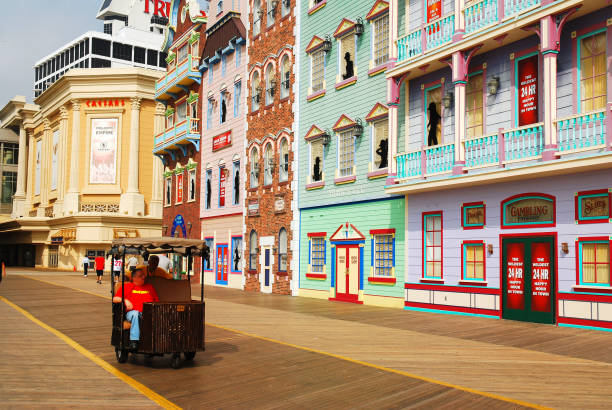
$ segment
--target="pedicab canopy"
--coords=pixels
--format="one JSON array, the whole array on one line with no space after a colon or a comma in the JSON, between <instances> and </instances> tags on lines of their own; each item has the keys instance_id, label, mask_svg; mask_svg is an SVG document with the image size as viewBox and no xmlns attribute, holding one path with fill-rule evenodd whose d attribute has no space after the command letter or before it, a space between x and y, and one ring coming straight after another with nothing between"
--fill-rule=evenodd
<instances>
[{"instance_id":1,"label":"pedicab canopy","mask_svg":"<svg viewBox=\"0 0 612 410\"><path fill-rule=\"evenodd\" d=\"M118 238L113 240L109 254L117 258L127 254L139 254L176 253L184 256L195 255L206 255L209 250L204 241L195 239L189 239L170 237L153 237L149 238Z\"/></svg>"}]
</instances>

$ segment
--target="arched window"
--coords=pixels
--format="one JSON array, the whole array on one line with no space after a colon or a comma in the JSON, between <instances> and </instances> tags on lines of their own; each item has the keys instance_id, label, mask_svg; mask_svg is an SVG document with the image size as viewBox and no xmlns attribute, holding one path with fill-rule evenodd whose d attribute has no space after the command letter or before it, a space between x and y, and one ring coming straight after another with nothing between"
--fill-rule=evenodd
<instances>
[{"instance_id":1,"label":"arched window","mask_svg":"<svg viewBox=\"0 0 612 410\"><path fill-rule=\"evenodd\" d=\"M285 55L282 60L281 65L281 98L285 98L289 96L290 88L290 79L291 69L289 56Z\"/></svg>"},{"instance_id":2,"label":"arched window","mask_svg":"<svg viewBox=\"0 0 612 410\"><path fill-rule=\"evenodd\" d=\"M284 227L280 229L279 236L279 245L278 249L279 255L279 266L278 270L282 272L287 272L287 233Z\"/></svg>"},{"instance_id":3,"label":"arched window","mask_svg":"<svg viewBox=\"0 0 612 410\"><path fill-rule=\"evenodd\" d=\"M259 171L259 154L257 148L255 148L251 151L250 166L250 187L255 189L258 185Z\"/></svg>"},{"instance_id":4,"label":"arched window","mask_svg":"<svg viewBox=\"0 0 612 410\"><path fill-rule=\"evenodd\" d=\"M274 162L273 161L273 157L274 153L273 152L272 146L269 142L265 147L264 154L264 185L268 185L272 184L273 177L272 176Z\"/></svg>"},{"instance_id":5,"label":"arched window","mask_svg":"<svg viewBox=\"0 0 612 410\"><path fill-rule=\"evenodd\" d=\"M266 68L265 76L266 86L266 96L265 105L273 104L276 85L276 80L274 77L274 68L273 64L269 64Z\"/></svg>"},{"instance_id":6,"label":"arched window","mask_svg":"<svg viewBox=\"0 0 612 410\"><path fill-rule=\"evenodd\" d=\"M273 23L274 25L275 17L275 12L276 14L275 5L279 2L272 0L267 0L267 27L270 27Z\"/></svg>"},{"instance_id":7,"label":"arched window","mask_svg":"<svg viewBox=\"0 0 612 410\"><path fill-rule=\"evenodd\" d=\"M256 270L257 268L257 260L258 238L257 233L253 229L250 234L249 241L249 269L252 270Z\"/></svg>"},{"instance_id":8,"label":"arched window","mask_svg":"<svg viewBox=\"0 0 612 410\"><path fill-rule=\"evenodd\" d=\"M252 105L252 111L255 111L259 109L261 88L259 74L258 72L255 72L253 76L251 85Z\"/></svg>"},{"instance_id":9,"label":"arched window","mask_svg":"<svg viewBox=\"0 0 612 410\"><path fill-rule=\"evenodd\" d=\"M260 34L261 24L261 17L262 13L261 8L261 0L254 0L253 11L253 35L254 37Z\"/></svg>"},{"instance_id":10,"label":"arched window","mask_svg":"<svg viewBox=\"0 0 612 410\"><path fill-rule=\"evenodd\" d=\"M279 152L279 182L283 182L288 180L289 154L289 148L287 139L283 138L280 145Z\"/></svg>"},{"instance_id":11,"label":"arched window","mask_svg":"<svg viewBox=\"0 0 612 410\"><path fill-rule=\"evenodd\" d=\"M291 0L282 0L282 4L281 15L283 17L289 14L291 5Z\"/></svg>"}]
</instances>

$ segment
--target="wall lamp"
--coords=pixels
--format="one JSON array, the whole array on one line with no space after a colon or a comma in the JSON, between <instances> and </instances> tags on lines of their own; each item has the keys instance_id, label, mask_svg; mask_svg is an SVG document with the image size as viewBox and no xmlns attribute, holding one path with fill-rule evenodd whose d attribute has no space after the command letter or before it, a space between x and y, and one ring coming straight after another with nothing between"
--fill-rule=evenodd
<instances>
[{"instance_id":1,"label":"wall lamp","mask_svg":"<svg viewBox=\"0 0 612 410\"><path fill-rule=\"evenodd\" d=\"M489 95L493 95L497 94L499 88L500 82L499 77L492 77L487 83L487 87Z\"/></svg>"},{"instance_id":2,"label":"wall lamp","mask_svg":"<svg viewBox=\"0 0 612 410\"><path fill-rule=\"evenodd\" d=\"M445 109L449 109L451 107L453 100L453 98L454 96L452 92L447 92L442 98L442 104Z\"/></svg>"}]
</instances>

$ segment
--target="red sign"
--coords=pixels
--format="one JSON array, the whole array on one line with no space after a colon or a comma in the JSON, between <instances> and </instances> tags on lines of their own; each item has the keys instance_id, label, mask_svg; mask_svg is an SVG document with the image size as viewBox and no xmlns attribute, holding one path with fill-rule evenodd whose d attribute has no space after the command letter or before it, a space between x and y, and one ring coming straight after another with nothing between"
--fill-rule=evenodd
<instances>
[{"instance_id":1,"label":"red sign","mask_svg":"<svg viewBox=\"0 0 612 410\"><path fill-rule=\"evenodd\" d=\"M162 17L169 18L170 12L170 8L171 2L160 0L145 0L145 7L144 12L150 15L150 3L154 3L154 9L153 14Z\"/></svg>"},{"instance_id":2,"label":"red sign","mask_svg":"<svg viewBox=\"0 0 612 410\"><path fill-rule=\"evenodd\" d=\"M99 108L106 107L121 107L125 106L125 102L124 100L114 99L97 99L95 100L86 100L86 105L88 108L95 107L101 107Z\"/></svg>"},{"instance_id":3,"label":"red sign","mask_svg":"<svg viewBox=\"0 0 612 410\"><path fill-rule=\"evenodd\" d=\"M225 195L226 171L224 167L220 168L220 178L219 199L219 206L221 207L225 206Z\"/></svg>"},{"instance_id":4,"label":"red sign","mask_svg":"<svg viewBox=\"0 0 612 410\"><path fill-rule=\"evenodd\" d=\"M429 23L440 18L441 16L441 0L427 0L427 23Z\"/></svg>"},{"instance_id":5,"label":"red sign","mask_svg":"<svg viewBox=\"0 0 612 410\"><path fill-rule=\"evenodd\" d=\"M527 125L538 122L538 91L537 87L538 79L538 55L537 55L518 61L518 80L519 84L518 91L518 104L519 126Z\"/></svg>"},{"instance_id":6,"label":"red sign","mask_svg":"<svg viewBox=\"0 0 612 410\"><path fill-rule=\"evenodd\" d=\"M220 149L231 145L231 130L221 134L214 137L213 136L212 148L212 152L216 151Z\"/></svg>"},{"instance_id":7,"label":"red sign","mask_svg":"<svg viewBox=\"0 0 612 410\"><path fill-rule=\"evenodd\" d=\"M543 242L541 243L533 243L532 248L532 304L531 308L533 311L546 312L550 312L551 305L550 284L551 286L550 276L551 272L550 265L550 242Z\"/></svg>"},{"instance_id":8,"label":"red sign","mask_svg":"<svg viewBox=\"0 0 612 410\"><path fill-rule=\"evenodd\" d=\"M524 243L510 243L507 247L507 308L512 309L518 309L523 310L525 305L524 294Z\"/></svg>"},{"instance_id":9,"label":"red sign","mask_svg":"<svg viewBox=\"0 0 612 410\"><path fill-rule=\"evenodd\" d=\"M183 174L181 173L177 175L176 174L177 191L177 195L176 202L182 202L183 200Z\"/></svg>"}]
</instances>

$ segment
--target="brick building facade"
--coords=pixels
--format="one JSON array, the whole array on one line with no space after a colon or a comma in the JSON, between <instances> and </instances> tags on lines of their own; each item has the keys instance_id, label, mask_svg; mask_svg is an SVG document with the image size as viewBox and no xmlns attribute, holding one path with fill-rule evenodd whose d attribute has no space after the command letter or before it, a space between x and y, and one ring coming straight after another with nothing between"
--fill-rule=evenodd
<instances>
[{"instance_id":1,"label":"brick building facade","mask_svg":"<svg viewBox=\"0 0 612 410\"><path fill-rule=\"evenodd\" d=\"M294 105L295 97L293 86L295 79L294 62L295 29L296 25L295 0L286 0L277 4L255 0L251 5L249 17L249 65L247 131L247 190L245 222L245 290L279 294L291 294L294 267L291 243L294 237L292 226L296 201L292 187L294 179L294 131Z\"/></svg>"}]
</instances>

